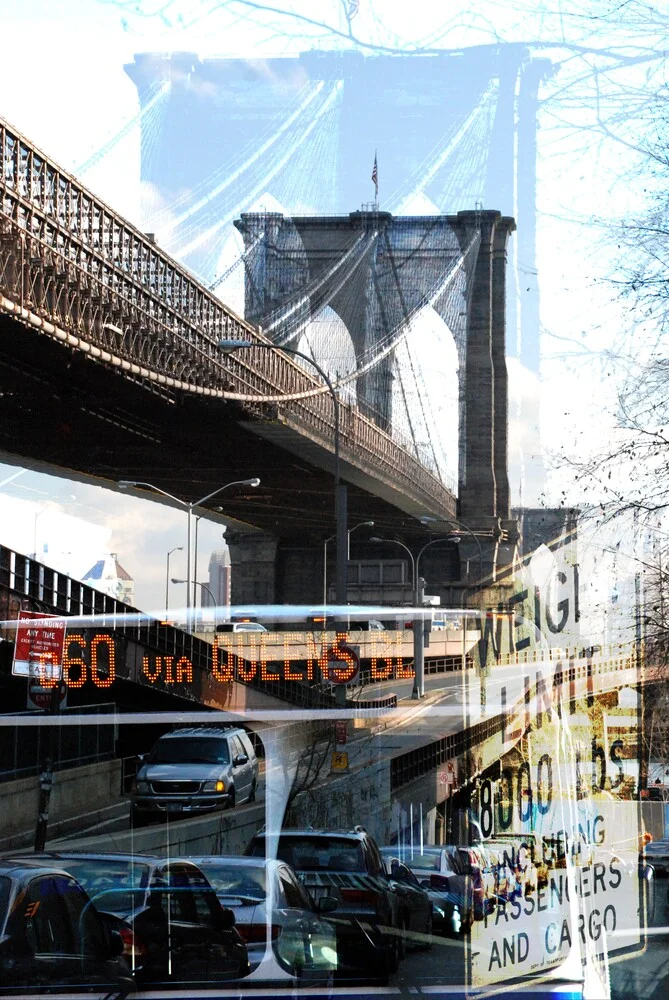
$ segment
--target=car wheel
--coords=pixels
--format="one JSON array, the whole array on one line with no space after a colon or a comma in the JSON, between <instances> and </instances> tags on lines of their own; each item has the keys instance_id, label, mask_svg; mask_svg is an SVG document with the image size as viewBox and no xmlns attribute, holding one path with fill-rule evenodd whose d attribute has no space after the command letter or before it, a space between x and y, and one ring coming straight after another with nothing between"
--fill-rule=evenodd
<instances>
[{"instance_id":1,"label":"car wheel","mask_svg":"<svg viewBox=\"0 0 669 1000\"><path fill-rule=\"evenodd\" d=\"M228 801L227 808L231 809L235 807L235 791L234 787L230 788Z\"/></svg>"},{"instance_id":2,"label":"car wheel","mask_svg":"<svg viewBox=\"0 0 669 1000\"><path fill-rule=\"evenodd\" d=\"M252 784L248 799L248 802L251 803L256 801L257 786L257 782L254 777Z\"/></svg>"}]
</instances>

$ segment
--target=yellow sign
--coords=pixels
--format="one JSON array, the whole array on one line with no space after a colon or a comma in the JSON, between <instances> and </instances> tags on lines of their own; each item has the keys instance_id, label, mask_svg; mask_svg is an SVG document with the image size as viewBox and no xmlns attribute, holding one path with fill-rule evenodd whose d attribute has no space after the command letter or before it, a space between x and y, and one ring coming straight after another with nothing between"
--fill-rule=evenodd
<instances>
[{"instance_id":1,"label":"yellow sign","mask_svg":"<svg viewBox=\"0 0 669 1000\"><path fill-rule=\"evenodd\" d=\"M331 765L331 770L336 771L344 771L348 769L348 753L343 751L332 752Z\"/></svg>"}]
</instances>

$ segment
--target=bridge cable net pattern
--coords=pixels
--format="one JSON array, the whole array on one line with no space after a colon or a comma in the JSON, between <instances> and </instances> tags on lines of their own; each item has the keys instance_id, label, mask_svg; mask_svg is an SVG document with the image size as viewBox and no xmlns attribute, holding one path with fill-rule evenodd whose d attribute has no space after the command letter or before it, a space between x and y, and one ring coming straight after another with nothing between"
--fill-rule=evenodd
<instances>
[{"instance_id":1,"label":"bridge cable net pattern","mask_svg":"<svg viewBox=\"0 0 669 1000\"><path fill-rule=\"evenodd\" d=\"M42 330L46 334L132 377L163 388L243 402L255 415L277 417L276 407L268 411L268 403L280 403L284 413L320 436L326 449L332 448L334 418L327 386L279 352L248 350L223 358L215 345L221 339L264 339L154 244L50 160L7 123L0 119L0 310ZM341 407L342 454L358 465L372 469L439 510L449 513L454 499L438 478L354 407Z\"/></svg>"},{"instance_id":2,"label":"bridge cable net pattern","mask_svg":"<svg viewBox=\"0 0 669 1000\"><path fill-rule=\"evenodd\" d=\"M449 227L443 225L443 216L429 226L416 247L410 237L394 236L395 246L387 231L375 228L372 214L372 228L351 234L351 243L332 264L312 276L296 230L293 239L297 248L286 251L286 269L297 274L298 289L262 318L262 330L278 345L295 345L300 337L306 338L305 350L323 365L338 388L348 388L393 355L394 376L400 389L404 420L410 435L404 433L394 405L393 409L392 438L414 453L421 463L436 472L452 489L456 485L445 470L442 446L432 433L438 422L430 411L430 397L408 347L412 341L419 345L422 339L418 319L426 309L438 311L455 342L458 360L458 396L464 399L466 302L480 241L480 229L474 232L463 252ZM368 322L375 329L374 341L358 351L348 374L340 375L341 367L351 367L351 359L343 364L351 338L343 323L338 324L330 306L341 315L354 315L362 285L369 290ZM365 399L366 410L381 416L388 408L388 396L393 390L392 379L378 379L376 400ZM257 256L264 253L263 231L247 247L245 263L252 286ZM318 323L327 308L332 315L327 337L309 338L313 323ZM428 451L417 440L415 423L428 438ZM413 418L407 395L412 394L417 401ZM311 345L314 339L320 341L318 354ZM404 356L397 355L397 348L404 344ZM435 269L434 258L438 255L440 265ZM425 219L416 222L424 227ZM402 221L411 224L411 217Z\"/></svg>"},{"instance_id":3,"label":"bridge cable net pattern","mask_svg":"<svg viewBox=\"0 0 669 1000\"><path fill-rule=\"evenodd\" d=\"M148 227L159 232L161 242L178 257L187 259L202 273L209 273L221 251L220 243L231 220L271 187L284 197L304 203L306 190L317 176L320 198L325 177L322 164L330 160L326 147L339 126L344 81L319 80L307 82L257 136L208 175L159 209L147 205ZM389 199L388 208L399 213L411 210L420 198L436 213L448 205L471 203L483 194L480 182L485 173L488 147L499 96L499 82L492 78L455 109L444 131L423 161ZM414 361L408 343L392 359L392 378L377 377L377 392L386 397L396 388L391 428L393 438L454 489L454 479L445 468L447 460L443 446L455 439L452 417L433 413L430 393L425 386L420 349ZM149 160L158 153L160 124L170 90L169 79L159 78L147 93L140 113L90 160L95 161L105 155L135 122L141 122L144 158ZM324 365L335 380L351 366L342 362L347 352L328 339L328 356L334 355L334 365ZM250 246L210 282L210 290L216 290L253 253ZM377 404L366 398L365 409L382 424L390 408L385 397ZM348 376L345 386L374 368L387 356L387 352ZM462 364L458 373L460 401L464 393ZM295 171L295 153L306 161ZM271 335L271 323L264 323L274 342L288 342ZM312 321L324 322L312 306ZM323 364L322 350L314 359ZM450 430L444 434L444 419ZM455 337L456 327L448 324Z\"/></svg>"},{"instance_id":4,"label":"bridge cable net pattern","mask_svg":"<svg viewBox=\"0 0 669 1000\"><path fill-rule=\"evenodd\" d=\"M289 204L318 204L333 197L327 182L335 182L323 168L332 158L332 139L337 133L345 82L309 81L249 144L188 190L150 214L149 228L159 231L161 243L204 275L216 275L205 279L213 291L225 283L241 263L247 266L255 248L249 246L220 272L226 241L230 240L228 222L250 208L255 198ZM437 214L452 206L474 204L484 197L491 138L500 95L499 79L484 80L459 104L455 102L443 133L413 173L391 194L386 207L397 213L413 212L416 208ZM452 419L441 407L442 393L437 393L441 411L437 419L425 383L420 350L413 359L408 344L391 361L398 398L393 402L392 437L454 489L444 449L455 437ZM340 372L348 370L346 345L338 350L331 338L315 338L327 344L327 358L322 350L313 356L338 383ZM367 398L365 408L383 422L389 407L386 399L377 404ZM152 156L159 138L145 126L142 137L146 157ZM383 361L383 356L351 374L344 384L354 381ZM377 391L387 396L393 389L392 380L379 378ZM457 374L459 402L464 396L462 363ZM311 317L324 331L324 324L312 303ZM274 323L263 323L274 342L289 342L270 333ZM457 342L457 309L456 324L446 323ZM422 351L423 364L431 368L430 355ZM340 332L330 324L330 333ZM316 179L318 191L311 191Z\"/></svg>"},{"instance_id":5,"label":"bridge cable net pattern","mask_svg":"<svg viewBox=\"0 0 669 1000\"><path fill-rule=\"evenodd\" d=\"M343 85L339 82L328 89L321 83L309 89L307 96L296 110L259 149L253 152L248 160L226 176L197 201L186 209L176 221L177 225L182 223L177 236L167 244L174 255L183 260L209 244L208 252L199 265L199 270L208 272L219 252L218 238L239 213L239 204L248 204L265 193L276 177L290 164L298 150L329 117L340 99ZM225 199L217 199L218 195L229 188L234 182L235 186ZM273 155L267 165L263 166L263 155L271 151ZM203 228L204 220L213 216L214 222ZM285 136L285 140L274 150L278 140Z\"/></svg>"},{"instance_id":6,"label":"bridge cable net pattern","mask_svg":"<svg viewBox=\"0 0 669 1000\"><path fill-rule=\"evenodd\" d=\"M131 133L137 125L141 125L147 135L155 134L159 132L164 113L166 109L167 97L170 91L170 86L168 82L163 82L153 86L151 95L142 107L139 112L124 122L122 126L88 157L74 168L75 175L81 176L89 172L111 152L115 149L118 144Z\"/></svg>"}]
</instances>

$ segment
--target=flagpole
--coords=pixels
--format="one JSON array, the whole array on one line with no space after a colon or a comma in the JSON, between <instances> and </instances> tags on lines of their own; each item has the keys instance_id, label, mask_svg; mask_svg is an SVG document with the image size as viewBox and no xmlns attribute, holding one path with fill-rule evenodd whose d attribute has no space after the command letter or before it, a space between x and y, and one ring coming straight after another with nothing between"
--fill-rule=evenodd
<instances>
[{"instance_id":1,"label":"flagpole","mask_svg":"<svg viewBox=\"0 0 669 1000\"><path fill-rule=\"evenodd\" d=\"M379 203L378 202L378 171L377 154L377 150L375 150L375 154L372 175L372 180L375 186L375 193L374 208L375 212L378 212Z\"/></svg>"}]
</instances>

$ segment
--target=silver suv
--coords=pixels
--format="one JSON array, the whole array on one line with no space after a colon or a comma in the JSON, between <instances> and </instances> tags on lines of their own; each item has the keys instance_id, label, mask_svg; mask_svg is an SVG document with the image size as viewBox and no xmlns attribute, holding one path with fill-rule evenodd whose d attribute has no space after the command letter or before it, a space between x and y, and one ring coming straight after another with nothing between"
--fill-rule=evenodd
<instances>
[{"instance_id":1,"label":"silver suv","mask_svg":"<svg viewBox=\"0 0 669 1000\"><path fill-rule=\"evenodd\" d=\"M138 826L153 816L166 813L179 815L197 813L224 807L232 807L237 803L254 801L258 782L258 761L248 733L240 727L198 727L176 730L161 737L148 755L142 758L132 791L131 825Z\"/></svg>"}]
</instances>

